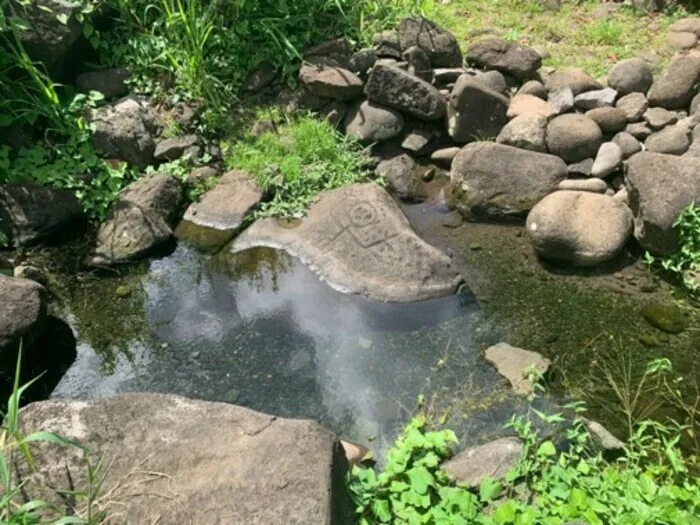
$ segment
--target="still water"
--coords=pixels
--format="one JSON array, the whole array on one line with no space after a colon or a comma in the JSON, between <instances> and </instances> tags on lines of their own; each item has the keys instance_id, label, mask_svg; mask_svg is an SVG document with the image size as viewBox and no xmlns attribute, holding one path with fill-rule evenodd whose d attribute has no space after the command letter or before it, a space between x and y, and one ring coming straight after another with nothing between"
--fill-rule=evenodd
<instances>
[{"instance_id":1,"label":"still water","mask_svg":"<svg viewBox=\"0 0 700 525\"><path fill-rule=\"evenodd\" d=\"M279 251L258 248L234 255L225 252L209 256L181 243L172 255L152 262L147 276L143 279L144 309L151 335L148 343L134 342L109 371L105 371L102 358L84 341L79 343L77 360L56 388L52 397L94 399L125 392L144 391L176 394L201 399L233 403L284 417L316 419L344 437L383 448L416 411L419 398L427 412L454 427L463 438L498 432L514 405L495 370L483 363L480 343L486 328L472 295L461 295L413 304L377 304L360 297L341 294L323 283L299 261Z\"/></svg>"}]
</instances>

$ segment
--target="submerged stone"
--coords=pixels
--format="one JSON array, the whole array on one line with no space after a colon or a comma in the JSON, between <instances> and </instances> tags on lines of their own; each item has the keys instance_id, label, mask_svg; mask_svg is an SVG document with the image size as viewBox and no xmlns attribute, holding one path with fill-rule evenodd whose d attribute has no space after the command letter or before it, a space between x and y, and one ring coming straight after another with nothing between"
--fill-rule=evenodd
<instances>
[{"instance_id":1,"label":"submerged stone","mask_svg":"<svg viewBox=\"0 0 700 525\"><path fill-rule=\"evenodd\" d=\"M652 303L645 306L642 310L642 315L647 322L656 328L664 332L672 334L678 334L684 331L686 326L685 320L681 311L677 306L670 304Z\"/></svg>"},{"instance_id":2,"label":"submerged stone","mask_svg":"<svg viewBox=\"0 0 700 525\"><path fill-rule=\"evenodd\" d=\"M533 391L535 382L547 372L551 363L549 359L545 358L538 353L514 347L505 343L500 343L486 350L486 360L494 364L500 374L510 382L515 392L520 395L530 395Z\"/></svg>"},{"instance_id":3,"label":"submerged stone","mask_svg":"<svg viewBox=\"0 0 700 525\"><path fill-rule=\"evenodd\" d=\"M343 292L364 295L379 301L408 302L445 296L455 293L462 280L448 256L425 242L414 232L405 216L386 191L375 184L356 184L322 193L318 201L311 206L306 217L294 228L285 228L276 219L264 219L255 223L234 242L232 250L238 252L254 247L270 247L284 250L302 260L333 287Z\"/></svg>"}]
</instances>

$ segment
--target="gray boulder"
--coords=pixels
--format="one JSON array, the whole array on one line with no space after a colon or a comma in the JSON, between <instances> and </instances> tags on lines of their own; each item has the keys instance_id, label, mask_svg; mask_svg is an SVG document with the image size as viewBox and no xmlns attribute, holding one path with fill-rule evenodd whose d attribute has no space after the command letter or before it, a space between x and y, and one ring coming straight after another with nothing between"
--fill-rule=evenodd
<instances>
[{"instance_id":1,"label":"gray boulder","mask_svg":"<svg viewBox=\"0 0 700 525\"><path fill-rule=\"evenodd\" d=\"M594 164L591 171L591 175L594 177L604 178L616 170L622 165L623 155L621 148L615 142L605 142L600 147L596 156Z\"/></svg>"},{"instance_id":2,"label":"gray boulder","mask_svg":"<svg viewBox=\"0 0 700 525\"><path fill-rule=\"evenodd\" d=\"M50 238L70 225L82 216L82 209L74 193L67 190L58 190L29 183L0 185L0 232L8 239L11 246L18 248L32 245Z\"/></svg>"},{"instance_id":3,"label":"gray boulder","mask_svg":"<svg viewBox=\"0 0 700 525\"><path fill-rule=\"evenodd\" d=\"M402 56L408 65L407 70L410 73L422 79L432 83L433 79L433 72L428 54L421 48L417 46L412 46L403 51Z\"/></svg>"},{"instance_id":4,"label":"gray boulder","mask_svg":"<svg viewBox=\"0 0 700 525\"><path fill-rule=\"evenodd\" d=\"M475 79L493 90L505 95L508 95L508 87L507 82L503 74L498 71L493 70L491 71L473 71L469 70L468 74L472 75Z\"/></svg>"},{"instance_id":5,"label":"gray boulder","mask_svg":"<svg viewBox=\"0 0 700 525\"><path fill-rule=\"evenodd\" d=\"M619 146L624 160L639 152L642 150L642 144L633 136L626 132L620 132L613 137L612 141Z\"/></svg>"},{"instance_id":6,"label":"gray boulder","mask_svg":"<svg viewBox=\"0 0 700 525\"><path fill-rule=\"evenodd\" d=\"M371 69L377 61L377 52L373 49L363 49L358 51L352 55L349 61L349 66L352 71L364 79L368 76Z\"/></svg>"},{"instance_id":7,"label":"gray boulder","mask_svg":"<svg viewBox=\"0 0 700 525\"><path fill-rule=\"evenodd\" d=\"M682 50L689 49L695 47L698 41L698 37L694 33L682 32L670 32L666 38L666 43L670 48L684 49Z\"/></svg>"},{"instance_id":8,"label":"gray boulder","mask_svg":"<svg viewBox=\"0 0 700 525\"><path fill-rule=\"evenodd\" d=\"M402 51L398 33L392 30L386 30L373 35L372 41L377 57L385 57L398 59L402 59Z\"/></svg>"},{"instance_id":9,"label":"gray boulder","mask_svg":"<svg viewBox=\"0 0 700 525\"><path fill-rule=\"evenodd\" d=\"M562 158L568 162L576 162L596 155L602 141L602 132L599 126L591 119L583 115L573 114L564 114L553 119L548 123L547 134L547 144L549 152Z\"/></svg>"},{"instance_id":10,"label":"gray boulder","mask_svg":"<svg viewBox=\"0 0 700 525\"><path fill-rule=\"evenodd\" d=\"M619 62L613 66L608 74L607 80L610 87L614 89L622 96L632 93L647 93L653 82L653 76L651 68L647 62L639 58L630 58Z\"/></svg>"},{"instance_id":11,"label":"gray boulder","mask_svg":"<svg viewBox=\"0 0 700 525\"><path fill-rule=\"evenodd\" d=\"M589 91L577 95L574 100L574 104L577 109L584 111L613 105L617 96L617 92L611 88L604 88L604 89Z\"/></svg>"},{"instance_id":12,"label":"gray boulder","mask_svg":"<svg viewBox=\"0 0 700 525\"><path fill-rule=\"evenodd\" d=\"M628 159L625 180L630 205L635 217L635 236L643 248L660 255L668 255L678 249L678 234L673 225L684 208L693 202L700 202L700 159L691 157L669 155L647 152L641 152Z\"/></svg>"},{"instance_id":13,"label":"gray boulder","mask_svg":"<svg viewBox=\"0 0 700 525\"><path fill-rule=\"evenodd\" d=\"M545 80L545 87L550 91L560 88L570 88L575 96L588 91L603 89L603 86L581 68L564 68L552 72Z\"/></svg>"},{"instance_id":14,"label":"gray boulder","mask_svg":"<svg viewBox=\"0 0 700 525\"><path fill-rule=\"evenodd\" d=\"M365 100L354 105L348 112L345 118L345 129L347 134L356 138L361 142L365 144L382 142L398 136L402 132L404 125L404 120L401 114L398 112L371 101Z\"/></svg>"},{"instance_id":15,"label":"gray boulder","mask_svg":"<svg viewBox=\"0 0 700 525\"><path fill-rule=\"evenodd\" d=\"M138 259L172 238L172 228L180 213L183 201L183 190L179 180L169 175L154 174L140 179L126 187L111 206L107 220L100 226L97 237L97 245L92 264L103 265L125 263Z\"/></svg>"},{"instance_id":16,"label":"gray boulder","mask_svg":"<svg viewBox=\"0 0 700 525\"><path fill-rule=\"evenodd\" d=\"M675 22L668 28L669 32L686 32L693 33L699 37L700 37L700 17L693 17L691 18L684 18L679 20Z\"/></svg>"},{"instance_id":17,"label":"gray boulder","mask_svg":"<svg viewBox=\"0 0 700 525\"><path fill-rule=\"evenodd\" d=\"M562 181L557 189L567 191L585 191L602 194L606 193L608 186L602 179L593 177L594 178L580 179L569 179Z\"/></svg>"},{"instance_id":18,"label":"gray boulder","mask_svg":"<svg viewBox=\"0 0 700 525\"><path fill-rule=\"evenodd\" d=\"M462 67L456 67L454 68L438 68L434 69L433 82L436 87L441 88L455 83L460 76L466 73L466 70Z\"/></svg>"},{"instance_id":19,"label":"gray boulder","mask_svg":"<svg viewBox=\"0 0 700 525\"><path fill-rule=\"evenodd\" d=\"M631 123L626 127L625 132L631 135L640 141L644 141L652 134L652 130L644 123L636 122L638 123Z\"/></svg>"},{"instance_id":20,"label":"gray boulder","mask_svg":"<svg viewBox=\"0 0 700 525\"><path fill-rule=\"evenodd\" d=\"M559 158L552 155L534 152L490 142L479 142L468 145L460 151L453 161L451 172L451 182L453 186L455 205L462 214L468 217L481 215L496 218L522 216L547 194L557 189L559 183L567 177L567 169L565 163Z\"/></svg>"},{"instance_id":21,"label":"gray boulder","mask_svg":"<svg viewBox=\"0 0 700 525\"><path fill-rule=\"evenodd\" d=\"M378 185L369 183L351 185L322 193L295 228L284 227L275 219L260 219L234 240L232 251L236 252L260 246L285 250L305 263L333 288L345 293L361 294L378 301L407 302L447 296L455 293L462 281L449 257L418 237L401 210L390 195Z\"/></svg>"},{"instance_id":22,"label":"gray boulder","mask_svg":"<svg viewBox=\"0 0 700 525\"><path fill-rule=\"evenodd\" d=\"M530 48L523 47L511 42L507 42L499 39L488 39L472 44L467 50L467 61L471 64L482 68L493 69L522 80L530 77L542 66L542 58L537 52Z\"/></svg>"},{"instance_id":23,"label":"gray boulder","mask_svg":"<svg viewBox=\"0 0 700 525\"><path fill-rule=\"evenodd\" d=\"M641 121L645 112L646 112L649 105L648 101L645 95L641 93L631 93L620 98L616 103L616 107L625 113L628 122L632 123Z\"/></svg>"},{"instance_id":24,"label":"gray boulder","mask_svg":"<svg viewBox=\"0 0 700 525\"><path fill-rule=\"evenodd\" d=\"M680 125L674 125L652 134L647 139L645 143L645 149L650 152L674 155L681 155L688 151L690 144L689 131L687 127Z\"/></svg>"},{"instance_id":25,"label":"gray boulder","mask_svg":"<svg viewBox=\"0 0 700 525\"><path fill-rule=\"evenodd\" d=\"M574 163L569 164L567 168L569 175L573 177L592 177L592 169L595 161L596 160L592 158L588 158L581 161Z\"/></svg>"},{"instance_id":26,"label":"gray boulder","mask_svg":"<svg viewBox=\"0 0 700 525\"><path fill-rule=\"evenodd\" d=\"M548 92L544 85L539 81L535 80L531 80L523 84L521 88L518 90L517 94L526 94L535 96L544 100L548 99L547 98Z\"/></svg>"},{"instance_id":27,"label":"gray boulder","mask_svg":"<svg viewBox=\"0 0 700 525\"><path fill-rule=\"evenodd\" d=\"M43 331L46 323L48 294L45 288L32 280L10 277L0 274L0 318L0 361L3 371L14 370L14 353L21 342L28 347Z\"/></svg>"},{"instance_id":28,"label":"gray boulder","mask_svg":"<svg viewBox=\"0 0 700 525\"><path fill-rule=\"evenodd\" d=\"M586 112L586 116L593 120L600 128L605 133L616 133L622 131L626 128L627 122L626 114L620 109L612 107L599 107Z\"/></svg>"},{"instance_id":29,"label":"gray boulder","mask_svg":"<svg viewBox=\"0 0 700 525\"><path fill-rule=\"evenodd\" d=\"M315 64L309 63L304 63L300 70L299 77L300 83L316 96L340 100L354 100L362 95L364 83L359 77L347 69L341 67L328 64L319 63Z\"/></svg>"},{"instance_id":30,"label":"gray boulder","mask_svg":"<svg viewBox=\"0 0 700 525\"><path fill-rule=\"evenodd\" d=\"M22 422L25 431L43 429L82 443L94 458L102 458L108 466L100 476L102 493L119 503L108 510L111 515L119 514L119 522L138 524L164 524L207 523L265 525L279 523L294 525L332 525L350 523L354 512L344 487L348 464L338 438L315 422L279 418L229 404L213 403L157 394L128 394L90 402L57 400L35 403L23 409ZM82 450L52 445L36 445L40 468L36 473L22 472L25 493L31 498L46 500L63 508L58 492L93 491L87 476Z\"/></svg>"},{"instance_id":31,"label":"gray boulder","mask_svg":"<svg viewBox=\"0 0 700 525\"><path fill-rule=\"evenodd\" d=\"M389 190L401 199L410 202L421 202L425 200L427 196L417 170L418 166L414 160L407 154L402 154L392 158L380 162L376 169L376 173L387 181Z\"/></svg>"},{"instance_id":32,"label":"gray boulder","mask_svg":"<svg viewBox=\"0 0 700 525\"><path fill-rule=\"evenodd\" d=\"M504 342L487 348L485 355L486 360L494 365L499 373L509 381L516 394L526 396L533 392L535 384L548 370L551 364L550 360L537 353L512 346ZM527 377L531 371L536 373L535 377Z\"/></svg>"},{"instance_id":33,"label":"gray boulder","mask_svg":"<svg viewBox=\"0 0 700 525\"><path fill-rule=\"evenodd\" d=\"M643 118L652 130L659 130L678 122L678 115L676 112L670 111L660 107L654 107L649 109L644 113Z\"/></svg>"},{"instance_id":34,"label":"gray boulder","mask_svg":"<svg viewBox=\"0 0 700 525\"><path fill-rule=\"evenodd\" d=\"M457 40L450 32L425 18L407 18L400 23L398 31L399 43L403 51L415 46L426 52L433 68L443 68L460 67L463 61L461 51Z\"/></svg>"},{"instance_id":35,"label":"gray boulder","mask_svg":"<svg viewBox=\"0 0 700 525\"><path fill-rule=\"evenodd\" d=\"M136 98L128 97L117 102L91 111L87 117L94 129L92 136L92 143L95 148L107 157L124 161L141 170L152 164L154 160L155 144L154 137L157 133L159 125L154 114L146 102Z\"/></svg>"},{"instance_id":36,"label":"gray boulder","mask_svg":"<svg viewBox=\"0 0 700 525\"><path fill-rule=\"evenodd\" d=\"M574 94L570 87L558 87L549 91L547 98L548 103L556 114L561 114L573 110L574 106Z\"/></svg>"},{"instance_id":37,"label":"gray boulder","mask_svg":"<svg viewBox=\"0 0 700 525\"><path fill-rule=\"evenodd\" d=\"M506 124L499 134L496 140L497 143L543 153L547 153L546 139L547 119L544 115L537 113L527 113L515 118Z\"/></svg>"},{"instance_id":38,"label":"gray boulder","mask_svg":"<svg viewBox=\"0 0 700 525\"><path fill-rule=\"evenodd\" d=\"M366 95L371 100L402 112L421 120L437 120L445 115L445 101L437 88L397 67L378 63L373 68L365 88Z\"/></svg>"},{"instance_id":39,"label":"gray boulder","mask_svg":"<svg viewBox=\"0 0 700 525\"><path fill-rule=\"evenodd\" d=\"M468 448L458 454L452 459L441 466L442 470L452 477L456 481L471 489L478 489L486 479L503 480L506 476L517 464L524 453L524 446L516 437L498 439L480 446Z\"/></svg>"},{"instance_id":40,"label":"gray boulder","mask_svg":"<svg viewBox=\"0 0 700 525\"><path fill-rule=\"evenodd\" d=\"M436 150L431 155L431 161L438 166L446 169L450 169L454 159L461 149L462 148L456 147L449 147Z\"/></svg>"},{"instance_id":41,"label":"gray boulder","mask_svg":"<svg viewBox=\"0 0 700 525\"><path fill-rule=\"evenodd\" d=\"M173 161L182 157L186 152L197 153L199 150L198 139L196 135L186 135L181 137L169 138L158 141L154 153L154 157L156 161L163 162Z\"/></svg>"},{"instance_id":42,"label":"gray boulder","mask_svg":"<svg viewBox=\"0 0 700 525\"><path fill-rule=\"evenodd\" d=\"M700 57L688 56L683 56L672 62L665 71L663 75L654 82L648 93L649 103L653 106L659 106L669 109L680 109L687 108L697 91L697 86L700 81Z\"/></svg>"},{"instance_id":43,"label":"gray boulder","mask_svg":"<svg viewBox=\"0 0 700 525\"><path fill-rule=\"evenodd\" d=\"M590 192L572 191L558 191L546 197L534 207L528 216L526 227L536 252L541 258L567 262L577 266L591 266L613 259L622 249L632 234L633 224L632 214L628 207L611 197Z\"/></svg>"},{"instance_id":44,"label":"gray boulder","mask_svg":"<svg viewBox=\"0 0 700 525\"><path fill-rule=\"evenodd\" d=\"M449 135L456 143L465 143L476 140L496 137L507 122L508 99L499 93L489 88L467 75L463 75L458 80L453 89L447 109Z\"/></svg>"},{"instance_id":45,"label":"gray boulder","mask_svg":"<svg viewBox=\"0 0 700 525\"><path fill-rule=\"evenodd\" d=\"M130 75L126 69L122 68L112 68L110 69L101 70L80 74L76 80L76 87L80 92L87 93L94 91L101 93L106 99L125 96L129 93L129 89L126 83Z\"/></svg>"}]
</instances>

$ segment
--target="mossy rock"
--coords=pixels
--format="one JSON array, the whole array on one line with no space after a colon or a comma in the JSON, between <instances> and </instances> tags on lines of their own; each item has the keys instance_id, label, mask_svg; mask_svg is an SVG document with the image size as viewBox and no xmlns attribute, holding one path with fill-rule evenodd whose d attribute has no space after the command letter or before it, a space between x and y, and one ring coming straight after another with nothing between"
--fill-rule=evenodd
<instances>
[{"instance_id":1,"label":"mossy rock","mask_svg":"<svg viewBox=\"0 0 700 525\"><path fill-rule=\"evenodd\" d=\"M661 331L673 334L678 334L684 331L685 327L685 320L681 311L677 306L669 304L655 303L650 303L642 309L642 314L648 323Z\"/></svg>"}]
</instances>

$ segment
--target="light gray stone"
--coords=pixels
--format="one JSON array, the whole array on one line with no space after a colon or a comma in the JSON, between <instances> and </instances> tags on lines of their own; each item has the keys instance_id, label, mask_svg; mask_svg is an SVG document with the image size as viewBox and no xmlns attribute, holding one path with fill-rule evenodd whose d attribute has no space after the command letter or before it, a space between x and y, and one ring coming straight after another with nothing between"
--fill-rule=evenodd
<instances>
[{"instance_id":1,"label":"light gray stone","mask_svg":"<svg viewBox=\"0 0 700 525\"><path fill-rule=\"evenodd\" d=\"M556 115L557 113L549 103L533 95L521 94L516 94L510 101L507 113L507 117L510 119L529 113L539 113L548 119Z\"/></svg>"},{"instance_id":2,"label":"light gray stone","mask_svg":"<svg viewBox=\"0 0 700 525\"><path fill-rule=\"evenodd\" d=\"M648 100L644 94L640 93L631 93L620 98L616 103L616 107L624 112L628 122L639 122L643 117L649 106Z\"/></svg>"},{"instance_id":3,"label":"light gray stone","mask_svg":"<svg viewBox=\"0 0 700 525\"><path fill-rule=\"evenodd\" d=\"M613 137L612 142L618 145L622 153L623 159L626 159L639 152L642 150L642 144L632 135L626 132L620 132Z\"/></svg>"},{"instance_id":4,"label":"light gray stone","mask_svg":"<svg viewBox=\"0 0 700 525\"><path fill-rule=\"evenodd\" d=\"M649 136L645 142L645 149L650 152L677 155L683 155L689 148L690 144L689 131L685 126L676 125L667 127Z\"/></svg>"},{"instance_id":5,"label":"light gray stone","mask_svg":"<svg viewBox=\"0 0 700 525\"><path fill-rule=\"evenodd\" d=\"M556 114L564 114L574 109L574 95L572 90L568 87L561 87L559 88L555 88L549 91L547 98L547 102L552 108Z\"/></svg>"},{"instance_id":6,"label":"light gray stone","mask_svg":"<svg viewBox=\"0 0 700 525\"><path fill-rule=\"evenodd\" d=\"M514 468L524 453L524 448L521 442L516 437L498 439L480 446L468 448L440 467L457 482L471 489L479 488L486 479L503 480L510 470Z\"/></svg>"},{"instance_id":7,"label":"light gray stone","mask_svg":"<svg viewBox=\"0 0 700 525\"><path fill-rule=\"evenodd\" d=\"M431 161L437 165L444 168L449 169L451 166L454 159L459 152L461 148L457 147L447 147L449 148L444 148L434 151L431 155Z\"/></svg>"},{"instance_id":8,"label":"light gray stone","mask_svg":"<svg viewBox=\"0 0 700 525\"><path fill-rule=\"evenodd\" d=\"M526 94L535 96L544 100L547 100L548 91L540 81L532 80L527 82L518 90L517 94Z\"/></svg>"},{"instance_id":9,"label":"light gray stone","mask_svg":"<svg viewBox=\"0 0 700 525\"><path fill-rule=\"evenodd\" d=\"M549 152L562 158L570 163L579 161L596 155L602 141L602 132L597 124L591 119L584 115L574 114L565 114L556 117L549 122L547 130L547 144Z\"/></svg>"},{"instance_id":10,"label":"light gray stone","mask_svg":"<svg viewBox=\"0 0 700 525\"><path fill-rule=\"evenodd\" d=\"M345 129L347 134L356 138L362 143L366 144L382 142L398 136L402 132L404 125L404 119L400 113L377 103L367 100L355 104L349 110L344 120Z\"/></svg>"},{"instance_id":11,"label":"light gray stone","mask_svg":"<svg viewBox=\"0 0 700 525\"><path fill-rule=\"evenodd\" d=\"M660 107L654 107L649 109L644 113L643 118L650 128L654 130L659 130L677 122L678 120L678 114Z\"/></svg>"},{"instance_id":12,"label":"light gray stone","mask_svg":"<svg viewBox=\"0 0 700 525\"><path fill-rule=\"evenodd\" d=\"M360 78L349 70L342 67L325 64L314 64L305 62L302 66L299 73L299 80L301 84L313 94L320 97L342 100L354 100L362 95L364 84Z\"/></svg>"},{"instance_id":13,"label":"light gray stone","mask_svg":"<svg viewBox=\"0 0 700 525\"><path fill-rule=\"evenodd\" d=\"M595 177L604 178L621 166L623 158L622 150L615 142L605 142L600 147L596 156L594 164L592 168L591 175Z\"/></svg>"},{"instance_id":14,"label":"light gray stone","mask_svg":"<svg viewBox=\"0 0 700 525\"><path fill-rule=\"evenodd\" d=\"M415 202L423 202L427 196L417 170L418 167L415 161L407 154L402 154L392 158L380 162L376 169L376 174L382 177L387 181L389 190L394 194L404 201Z\"/></svg>"},{"instance_id":15,"label":"light gray stone","mask_svg":"<svg viewBox=\"0 0 700 525\"><path fill-rule=\"evenodd\" d=\"M604 426L597 422L586 418L581 418L582 421L596 446L603 451L608 452L618 452L623 451L625 447L624 443L617 438L608 430Z\"/></svg>"},{"instance_id":16,"label":"light gray stone","mask_svg":"<svg viewBox=\"0 0 700 525\"><path fill-rule=\"evenodd\" d=\"M557 189L565 191L585 191L603 194L607 191L608 187L604 180L598 178L590 178L586 179L569 179L562 181Z\"/></svg>"},{"instance_id":17,"label":"light gray stone","mask_svg":"<svg viewBox=\"0 0 700 525\"><path fill-rule=\"evenodd\" d=\"M415 233L404 215L388 193L379 186L370 183L352 185L322 193L298 226L288 229L271 218L257 221L234 241L232 248L234 252L261 246L284 250L300 259L333 287L345 293L361 294L378 301L408 302L446 296L454 293L462 281L449 257L420 239Z\"/></svg>"},{"instance_id":18,"label":"light gray stone","mask_svg":"<svg viewBox=\"0 0 700 525\"><path fill-rule=\"evenodd\" d=\"M433 134L427 130L415 129L405 136L401 144L402 148L408 151L418 154L424 150L433 139Z\"/></svg>"},{"instance_id":19,"label":"light gray stone","mask_svg":"<svg viewBox=\"0 0 700 525\"><path fill-rule=\"evenodd\" d=\"M486 360L493 364L501 375L509 381L516 394L525 396L531 394L534 390L535 383L547 372L551 364L550 360L538 353L511 346L505 343L500 343L487 349L485 355Z\"/></svg>"},{"instance_id":20,"label":"light gray stone","mask_svg":"<svg viewBox=\"0 0 700 525\"><path fill-rule=\"evenodd\" d=\"M577 95L574 100L574 104L577 109L584 110L589 110L613 105L617 96L617 91L611 88L605 88L600 90L588 91L584 93Z\"/></svg>"},{"instance_id":21,"label":"light gray stone","mask_svg":"<svg viewBox=\"0 0 700 525\"><path fill-rule=\"evenodd\" d=\"M698 41L698 38L696 34L687 32L669 32L666 39L666 42L669 46L680 49L689 49L694 48Z\"/></svg>"},{"instance_id":22,"label":"light gray stone","mask_svg":"<svg viewBox=\"0 0 700 525\"><path fill-rule=\"evenodd\" d=\"M526 113L511 120L500 132L496 140L497 143L503 144L533 151L547 153L547 148L546 141L547 119L543 114L537 113Z\"/></svg>"}]
</instances>

